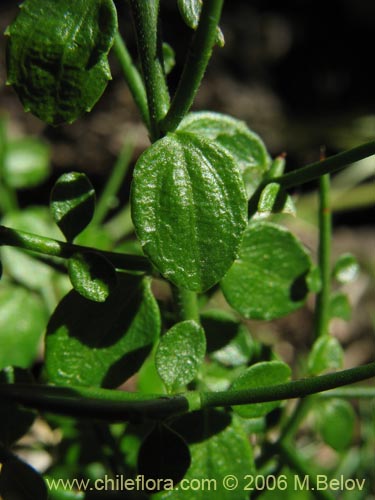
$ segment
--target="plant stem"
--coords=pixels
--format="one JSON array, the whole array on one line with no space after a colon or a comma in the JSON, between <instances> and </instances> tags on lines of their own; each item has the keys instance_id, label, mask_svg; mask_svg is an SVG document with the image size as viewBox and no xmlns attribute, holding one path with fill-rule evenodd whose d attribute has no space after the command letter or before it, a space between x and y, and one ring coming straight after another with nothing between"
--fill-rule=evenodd
<instances>
[{"instance_id":1,"label":"plant stem","mask_svg":"<svg viewBox=\"0 0 375 500\"><path fill-rule=\"evenodd\" d=\"M0 226L0 246L12 246L39 253L62 258L69 258L76 253L92 252L99 253L110 261L116 268L120 269L136 271L151 272L151 266L147 258L141 256L98 250L94 248L68 243L36 235L26 232L12 229L4 226Z\"/></svg>"},{"instance_id":2,"label":"plant stem","mask_svg":"<svg viewBox=\"0 0 375 500\"><path fill-rule=\"evenodd\" d=\"M332 226L330 204L330 183L329 174L325 174L319 180L319 236L318 259L318 263L320 271L322 285L321 289L316 298L315 321L315 337L327 335L329 331L329 308L330 302L331 268L330 260L331 258L331 248Z\"/></svg>"},{"instance_id":3,"label":"plant stem","mask_svg":"<svg viewBox=\"0 0 375 500\"><path fill-rule=\"evenodd\" d=\"M307 397L300 399L292 414L286 421L285 425L282 428L280 436L278 440L279 442L287 440L295 433L300 425L306 414L309 409L311 402L312 397Z\"/></svg>"},{"instance_id":4,"label":"plant stem","mask_svg":"<svg viewBox=\"0 0 375 500\"><path fill-rule=\"evenodd\" d=\"M119 155L108 180L98 201L92 223L98 225L102 223L108 212L111 208L114 200L125 177L132 158L133 148L132 141L126 140Z\"/></svg>"},{"instance_id":5,"label":"plant stem","mask_svg":"<svg viewBox=\"0 0 375 500\"><path fill-rule=\"evenodd\" d=\"M15 192L7 183L4 174L6 155L7 144L6 121L5 117L0 116L0 212L6 213L18 209L18 204L17 197Z\"/></svg>"},{"instance_id":6,"label":"plant stem","mask_svg":"<svg viewBox=\"0 0 375 500\"><path fill-rule=\"evenodd\" d=\"M141 76L133 62L122 37L118 32L115 37L113 48L122 70L130 91L137 106L144 122L148 129L150 128L150 118L145 88Z\"/></svg>"},{"instance_id":7,"label":"plant stem","mask_svg":"<svg viewBox=\"0 0 375 500\"><path fill-rule=\"evenodd\" d=\"M166 116L161 123L161 128L164 133L174 131L189 110L193 102L203 77L212 53L212 49L215 41L217 26L219 22L224 0L204 0L198 26L190 49L186 59L180 80L169 110Z\"/></svg>"},{"instance_id":8,"label":"plant stem","mask_svg":"<svg viewBox=\"0 0 375 500\"><path fill-rule=\"evenodd\" d=\"M200 321L199 308L198 306L197 295L195 292L181 288L174 288L174 292L177 307L178 307L180 318L182 321L187 320L193 320L199 323Z\"/></svg>"},{"instance_id":9,"label":"plant stem","mask_svg":"<svg viewBox=\"0 0 375 500\"><path fill-rule=\"evenodd\" d=\"M341 388L335 389L316 395L319 397L328 398L340 398L367 399L367 398L375 400L375 387L345 387Z\"/></svg>"},{"instance_id":10,"label":"plant stem","mask_svg":"<svg viewBox=\"0 0 375 500\"><path fill-rule=\"evenodd\" d=\"M375 362L363 366L311 378L298 380L284 384L237 391L207 392L201 392L193 391L173 396L132 393L122 391L97 388L71 387L67 388L32 384L0 384L0 399L16 402L25 406L55 413L71 416L122 422L128 419L152 418L156 419L209 407L222 407L304 397L312 394L375 377Z\"/></svg>"},{"instance_id":11,"label":"plant stem","mask_svg":"<svg viewBox=\"0 0 375 500\"><path fill-rule=\"evenodd\" d=\"M148 105L150 116L150 125L149 129L151 141L153 142L160 138L159 122L163 119L167 112L169 107L169 94L166 82L163 60L161 41L159 35L158 24L159 4L159 0L130 0L130 4L132 11L138 45L138 50L142 68L143 78L146 90Z\"/></svg>"}]
</instances>

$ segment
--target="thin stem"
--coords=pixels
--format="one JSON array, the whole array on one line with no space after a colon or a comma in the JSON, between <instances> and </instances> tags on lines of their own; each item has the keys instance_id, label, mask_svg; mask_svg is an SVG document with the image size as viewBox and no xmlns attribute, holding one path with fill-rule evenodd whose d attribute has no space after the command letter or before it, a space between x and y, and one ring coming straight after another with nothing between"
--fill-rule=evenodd
<instances>
[{"instance_id":1,"label":"thin stem","mask_svg":"<svg viewBox=\"0 0 375 500\"><path fill-rule=\"evenodd\" d=\"M138 45L138 50L142 68L143 78L146 90L149 111L150 113L150 125L149 129L152 143L160 137L159 123L167 113L169 106L169 94L165 76L161 43L158 27L159 0L130 0L130 4L132 11Z\"/></svg>"},{"instance_id":2,"label":"thin stem","mask_svg":"<svg viewBox=\"0 0 375 500\"><path fill-rule=\"evenodd\" d=\"M202 80L212 53L212 49L215 41L216 31L220 18L224 0L204 0L198 26L190 49L186 59L185 63L177 89L168 112L161 124L162 131L166 133L175 130L190 108L193 102Z\"/></svg>"},{"instance_id":3,"label":"thin stem","mask_svg":"<svg viewBox=\"0 0 375 500\"><path fill-rule=\"evenodd\" d=\"M325 174L319 180L319 238L318 261L321 277L322 287L316 298L315 321L315 337L327 335L329 330L329 310L331 286L331 266L330 262L331 256L331 250L332 226L330 204L330 183L329 174Z\"/></svg>"},{"instance_id":4,"label":"thin stem","mask_svg":"<svg viewBox=\"0 0 375 500\"><path fill-rule=\"evenodd\" d=\"M5 178L4 173L6 157L7 144L6 121L5 117L0 116L0 212L6 213L18 209L18 205L17 196L13 188L8 185Z\"/></svg>"},{"instance_id":5,"label":"thin stem","mask_svg":"<svg viewBox=\"0 0 375 500\"><path fill-rule=\"evenodd\" d=\"M116 33L113 49L118 60L122 70L130 91L137 106L144 122L149 130L150 125L150 119L146 93L145 88L140 73L134 64L123 39L119 33Z\"/></svg>"},{"instance_id":6,"label":"thin stem","mask_svg":"<svg viewBox=\"0 0 375 500\"><path fill-rule=\"evenodd\" d=\"M349 398L358 399L375 399L375 387L342 387L344 388L333 389L329 391L316 395L321 398L344 398L351 399Z\"/></svg>"},{"instance_id":7,"label":"thin stem","mask_svg":"<svg viewBox=\"0 0 375 500\"><path fill-rule=\"evenodd\" d=\"M180 288L175 288L175 298L181 321L182 320L193 320L199 323L200 321L199 310L197 298L197 294L192 291Z\"/></svg>"},{"instance_id":8,"label":"thin stem","mask_svg":"<svg viewBox=\"0 0 375 500\"><path fill-rule=\"evenodd\" d=\"M93 248L64 242L36 235L26 232L12 229L4 226L0 226L0 246L12 246L39 253L62 258L70 258L74 253L93 252L99 253L110 261L116 268L120 269L136 271L151 272L151 266L149 262L145 257L141 256L105 251Z\"/></svg>"},{"instance_id":9,"label":"thin stem","mask_svg":"<svg viewBox=\"0 0 375 500\"><path fill-rule=\"evenodd\" d=\"M310 407L311 401L311 397L308 397L300 399L291 416L287 419L285 424L282 428L278 441L286 440L293 436L299 427Z\"/></svg>"},{"instance_id":10,"label":"thin stem","mask_svg":"<svg viewBox=\"0 0 375 500\"><path fill-rule=\"evenodd\" d=\"M104 188L98 201L92 223L98 225L102 223L108 212L113 207L113 200L115 199L119 189L125 177L129 167L133 152L133 146L132 141L126 140L119 155L108 180Z\"/></svg>"}]
</instances>

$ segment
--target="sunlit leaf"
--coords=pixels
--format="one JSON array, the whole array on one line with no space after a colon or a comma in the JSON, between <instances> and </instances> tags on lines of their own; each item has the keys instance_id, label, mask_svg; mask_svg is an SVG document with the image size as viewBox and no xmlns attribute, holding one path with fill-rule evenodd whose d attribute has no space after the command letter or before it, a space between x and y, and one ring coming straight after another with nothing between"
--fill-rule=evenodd
<instances>
[{"instance_id":1,"label":"sunlit leaf","mask_svg":"<svg viewBox=\"0 0 375 500\"><path fill-rule=\"evenodd\" d=\"M357 259L353 255L349 253L345 253L340 256L336 262L334 266L333 273L334 278L341 283L347 283L353 281L358 276L359 270L359 265Z\"/></svg>"}]
</instances>

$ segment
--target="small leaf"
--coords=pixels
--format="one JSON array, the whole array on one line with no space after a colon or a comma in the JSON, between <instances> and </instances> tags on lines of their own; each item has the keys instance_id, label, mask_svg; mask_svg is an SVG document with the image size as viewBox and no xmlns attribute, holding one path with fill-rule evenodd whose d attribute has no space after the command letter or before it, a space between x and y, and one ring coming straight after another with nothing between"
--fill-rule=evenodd
<instances>
[{"instance_id":1,"label":"small leaf","mask_svg":"<svg viewBox=\"0 0 375 500\"><path fill-rule=\"evenodd\" d=\"M24 138L11 141L7 144L3 173L5 179L8 185L15 189L31 188L40 184L47 178L50 172L50 154L49 147L43 142L35 138Z\"/></svg>"},{"instance_id":2,"label":"small leaf","mask_svg":"<svg viewBox=\"0 0 375 500\"><path fill-rule=\"evenodd\" d=\"M36 414L33 410L26 409L13 402L2 401L0 407L0 442L8 447L14 443L20 438L25 435L35 420ZM10 366L8 366L0 371L0 384L27 383L33 382L31 375L25 370L21 368ZM0 465L0 476L1 474L1 463Z\"/></svg>"},{"instance_id":3,"label":"small leaf","mask_svg":"<svg viewBox=\"0 0 375 500\"><path fill-rule=\"evenodd\" d=\"M340 318L346 321L349 321L351 317L352 309L347 295L343 293L335 293L330 297L330 301L329 308L331 318Z\"/></svg>"},{"instance_id":4,"label":"small leaf","mask_svg":"<svg viewBox=\"0 0 375 500\"><path fill-rule=\"evenodd\" d=\"M188 132L207 138L223 147L232 157L237 167L241 172L244 180L248 197L248 199L257 187L270 166L271 161L264 144L258 135L249 129L245 122L239 120L223 114L211 112L195 112L187 115L180 125L178 129Z\"/></svg>"},{"instance_id":5,"label":"small leaf","mask_svg":"<svg viewBox=\"0 0 375 500\"><path fill-rule=\"evenodd\" d=\"M260 362L251 366L238 377L233 383L231 387L232 391L255 388L264 387L281 384L285 382L290 378L291 372L289 366L284 363L277 361L272 361L268 362ZM268 402L245 405L239 405L233 406L233 410L239 415L244 418L257 418L265 415L281 404L281 401Z\"/></svg>"},{"instance_id":6,"label":"small leaf","mask_svg":"<svg viewBox=\"0 0 375 500\"><path fill-rule=\"evenodd\" d=\"M138 474L145 477L146 482L148 479L159 480L170 480L173 484L168 484L168 489L182 480L191 462L189 449L186 443L180 435L162 423L156 425L150 434L144 440L139 451L138 460ZM152 489L153 493L159 490Z\"/></svg>"},{"instance_id":7,"label":"small leaf","mask_svg":"<svg viewBox=\"0 0 375 500\"><path fill-rule=\"evenodd\" d=\"M272 214L277 213L285 213L293 215L296 215L296 211L294 203L291 197L283 190L279 184L275 183L269 183L263 190L260 196L258 204L257 213L254 217L260 218L261 217L267 217Z\"/></svg>"},{"instance_id":8,"label":"small leaf","mask_svg":"<svg viewBox=\"0 0 375 500\"><path fill-rule=\"evenodd\" d=\"M111 292L115 289L117 281L116 272L114 267L109 261L99 254L92 252L86 252L73 255L69 260L68 265L69 276L75 290L81 295L89 300L97 302L105 302Z\"/></svg>"},{"instance_id":9,"label":"small leaf","mask_svg":"<svg viewBox=\"0 0 375 500\"><path fill-rule=\"evenodd\" d=\"M238 258L221 282L221 286L226 299L231 306L246 318L270 320L286 315L301 307L304 303L308 292L306 281L311 265L311 259L301 244L291 232L280 226L266 222L257 222L249 225L244 234Z\"/></svg>"},{"instance_id":10,"label":"small leaf","mask_svg":"<svg viewBox=\"0 0 375 500\"><path fill-rule=\"evenodd\" d=\"M344 451L350 446L353 437L355 421L355 413L351 404L347 401L340 399L333 399L326 402L319 403L319 408L316 412L317 417L318 429L325 443L327 444L337 451Z\"/></svg>"},{"instance_id":11,"label":"small leaf","mask_svg":"<svg viewBox=\"0 0 375 500\"><path fill-rule=\"evenodd\" d=\"M321 291L322 285L321 274L319 266L315 265L312 265L309 272L306 277L306 282L308 286L309 291L314 293L318 293Z\"/></svg>"},{"instance_id":12,"label":"small leaf","mask_svg":"<svg viewBox=\"0 0 375 500\"><path fill-rule=\"evenodd\" d=\"M20 460L15 458L12 458L3 462L0 473L0 495L3 500L48 500L47 487L42 477L37 471L27 464Z\"/></svg>"},{"instance_id":13,"label":"small leaf","mask_svg":"<svg viewBox=\"0 0 375 500\"><path fill-rule=\"evenodd\" d=\"M87 226L93 217L95 206L95 192L89 180L84 173L72 172L63 175L59 178L52 189L50 207L52 215L56 223L64 234L68 241L73 241L76 236Z\"/></svg>"},{"instance_id":14,"label":"small leaf","mask_svg":"<svg viewBox=\"0 0 375 500\"><path fill-rule=\"evenodd\" d=\"M118 278L118 284L115 290L104 303L96 303L83 298L73 289L60 303L53 314L47 328L45 364L47 376L51 382L60 385L73 385L117 387L138 370L149 354L160 332L160 320L159 309L150 289L150 282L138 276L124 275Z\"/></svg>"},{"instance_id":15,"label":"small leaf","mask_svg":"<svg viewBox=\"0 0 375 500\"><path fill-rule=\"evenodd\" d=\"M167 136L153 144L139 159L135 168L131 193L132 215L136 231L145 253L161 273L177 285L190 290L203 291L213 286L225 273L235 259L242 234L247 222L247 207L243 184L230 156L221 148L210 142L192 134L178 132Z\"/></svg>"},{"instance_id":16,"label":"small leaf","mask_svg":"<svg viewBox=\"0 0 375 500\"><path fill-rule=\"evenodd\" d=\"M117 30L117 19L116 8L111 0L42 0L25 0L16 19L7 29L6 34L9 35L7 58L8 74L8 84L13 85L26 111L30 111L39 118L47 123L55 125L72 122L86 111L90 111L102 94L111 76L107 57Z\"/></svg>"},{"instance_id":17,"label":"small leaf","mask_svg":"<svg viewBox=\"0 0 375 500\"><path fill-rule=\"evenodd\" d=\"M339 282L343 284L348 283L356 279L358 275L359 271L359 265L357 259L353 255L349 253L345 253L340 256L335 264L333 271L333 277Z\"/></svg>"},{"instance_id":18,"label":"small leaf","mask_svg":"<svg viewBox=\"0 0 375 500\"><path fill-rule=\"evenodd\" d=\"M317 375L325 371L338 369L342 367L344 354L343 349L338 340L334 337L327 335L323 335L316 340L309 355L308 362L308 370L310 375Z\"/></svg>"},{"instance_id":19,"label":"small leaf","mask_svg":"<svg viewBox=\"0 0 375 500\"><path fill-rule=\"evenodd\" d=\"M167 75L171 72L175 65L175 53L172 47L167 43L163 42L162 49L163 47L163 52L164 70L166 75Z\"/></svg>"},{"instance_id":20,"label":"small leaf","mask_svg":"<svg viewBox=\"0 0 375 500\"><path fill-rule=\"evenodd\" d=\"M194 320L187 320L174 325L160 340L155 357L155 362L158 373L161 378L170 392L174 391L186 385L194 379L204 358L206 347L206 341L203 329Z\"/></svg>"},{"instance_id":21,"label":"small leaf","mask_svg":"<svg viewBox=\"0 0 375 500\"><path fill-rule=\"evenodd\" d=\"M181 16L188 27L195 30L197 29L201 11L202 5L202 0L177 0L178 6ZM216 41L215 42L220 48L224 47L225 43L224 37L221 28L217 27Z\"/></svg>"}]
</instances>

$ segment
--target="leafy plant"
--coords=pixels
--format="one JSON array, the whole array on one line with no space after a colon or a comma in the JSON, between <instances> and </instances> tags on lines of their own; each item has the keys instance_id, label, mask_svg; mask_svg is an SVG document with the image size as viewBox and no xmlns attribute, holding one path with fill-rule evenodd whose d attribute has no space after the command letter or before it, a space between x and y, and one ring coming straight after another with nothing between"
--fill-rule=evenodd
<instances>
[{"instance_id":1,"label":"leafy plant","mask_svg":"<svg viewBox=\"0 0 375 500\"><path fill-rule=\"evenodd\" d=\"M130 207L136 240L123 246L121 239L133 232L120 215L106 221L111 202L123 181L131 158L127 142L99 198L87 176L79 171L61 175L52 189L49 211L44 207L17 208L17 190L40 184L49 174L48 147L37 139L9 140L4 119L0 122L1 258L3 265L0 292L0 425L0 492L4 500L19 498L113 498L111 490L120 490L118 478L127 479L134 498L176 499L193 498L266 498L282 491L292 492L308 475L313 494L305 490L306 498L335 498L331 492L317 487L318 464L307 458L294 446L296 433L306 415L315 416L316 435L343 456L350 449L354 424L360 420L347 397L375 397L374 387L340 388L375 376L375 363L342 370L343 348L330 332L331 317L347 318L351 308L344 293L331 292L332 276L343 283L354 279L359 267L354 257L345 253L331 269L330 174L375 153L374 141L284 174L285 157L271 158L261 138L238 119L214 112L189 112L215 45L225 43L218 25L224 0L183 0L177 2L182 18L194 33L176 91L171 101L165 72L173 65L173 51L161 38L158 0L130 0L141 71L137 69L118 30L117 11L113 0L25 0L15 21L8 28L8 79L26 109L50 125L69 124L94 107L110 78L108 52L113 49L149 134L151 145L138 159L132 176ZM314 343L297 379L291 380L291 368L249 331L247 320L279 319L302 307L310 294L316 294ZM316 266L308 249L276 214L296 212L288 189L318 179L320 187L318 262ZM62 438L44 478L16 455L16 441L29 430L36 417L35 409L50 426L61 428ZM35 381L30 374L43 332L46 328L42 371ZM93 483L60 483L53 480L85 478ZM166 287L168 299L163 301L154 290L157 285ZM105 473L112 482L108 488L101 487ZM363 482L363 495L370 491L370 482ZM293 409L284 401L299 398ZM138 390L118 390L123 383ZM204 480L211 480L211 489L204 490ZM330 470L327 477L334 479L336 471ZM126 205L119 214L130 213Z\"/></svg>"}]
</instances>

